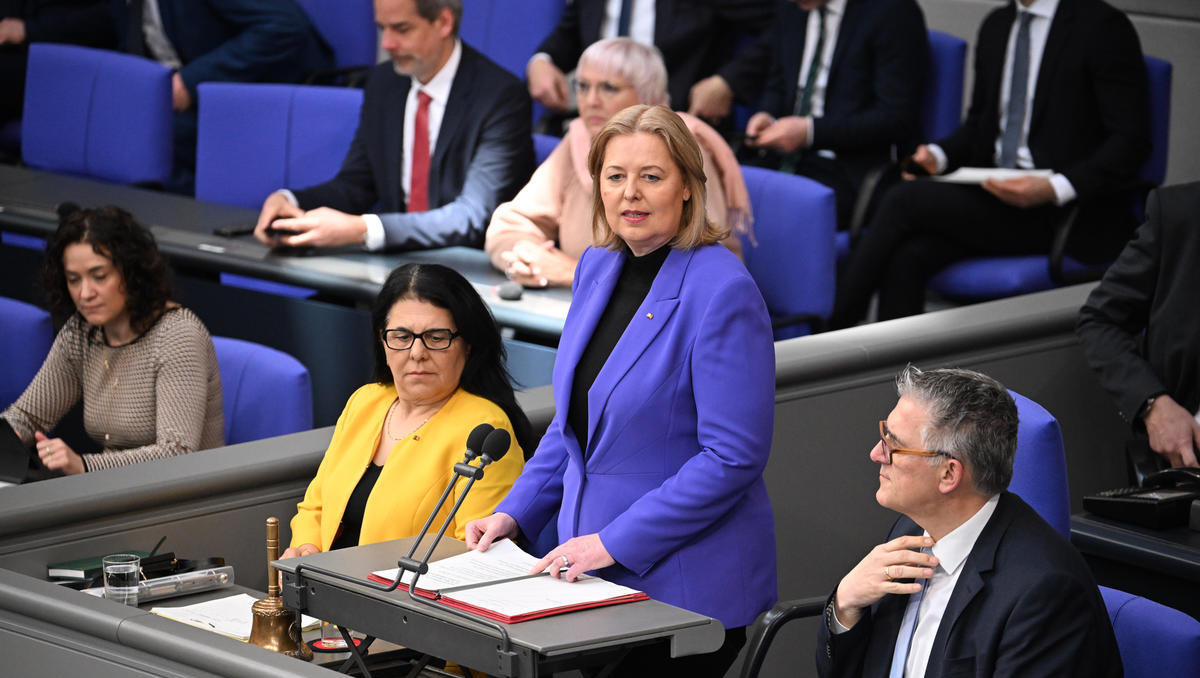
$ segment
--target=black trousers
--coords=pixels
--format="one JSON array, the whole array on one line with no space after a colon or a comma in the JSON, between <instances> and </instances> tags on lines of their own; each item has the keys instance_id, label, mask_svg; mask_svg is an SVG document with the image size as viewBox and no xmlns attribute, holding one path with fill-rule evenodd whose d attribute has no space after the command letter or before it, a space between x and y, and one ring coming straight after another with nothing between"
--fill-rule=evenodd
<instances>
[{"instance_id":1,"label":"black trousers","mask_svg":"<svg viewBox=\"0 0 1200 678\"><path fill-rule=\"evenodd\" d=\"M1064 209L1051 205L1027 209L1014 207L999 200L979 187L917 180L898 183L888 191L858 244L846 263L840 276L831 329L853 326L865 315L872 294L879 291L879 320L908 316L923 312L926 282L949 263L973 256L1030 254L1047 252L1052 238L1054 224L1063 217Z\"/></svg>"}]
</instances>

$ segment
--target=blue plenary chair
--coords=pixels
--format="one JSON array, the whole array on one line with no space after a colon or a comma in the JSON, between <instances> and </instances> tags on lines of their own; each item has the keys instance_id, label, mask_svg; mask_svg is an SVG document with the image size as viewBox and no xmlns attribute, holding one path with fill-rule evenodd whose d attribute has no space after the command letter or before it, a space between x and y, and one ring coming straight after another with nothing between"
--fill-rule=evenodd
<instances>
[{"instance_id":1,"label":"blue plenary chair","mask_svg":"<svg viewBox=\"0 0 1200 678\"><path fill-rule=\"evenodd\" d=\"M286 353L251 342L223 337L213 337L222 383L223 407L225 422L225 441L229 445L312 429L313 404L309 372L300 362Z\"/></svg>"},{"instance_id":2,"label":"blue plenary chair","mask_svg":"<svg viewBox=\"0 0 1200 678\"><path fill-rule=\"evenodd\" d=\"M7 408L23 393L44 361L51 347L54 337L54 330L49 313L35 306L0 296L0 353L4 358L0 363L0 410Z\"/></svg>"},{"instance_id":3,"label":"blue plenary chair","mask_svg":"<svg viewBox=\"0 0 1200 678\"><path fill-rule=\"evenodd\" d=\"M836 264L834 246L836 223L836 206L833 191L821 184L806 178L761 168L742 166L753 210L755 242L743 237L743 250L746 267L758 285L772 318L776 341L820 330L832 309L834 294Z\"/></svg>"},{"instance_id":4,"label":"blue plenary chair","mask_svg":"<svg viewBox=\"0 0 1200 678\"><path fill-rule=\"evenodd\" d=\"M537 133L533 133L533 142L535 153L536 161L539 166L544 162L562 140L560 138L545 134Z\"/></svg>"},{"instance_id":5,"label":"blue plenary chair","mask_svg":"<svg viewBox=\"0 0 1200 678\"><path fill-rule=\"evenodd\" d=\"M921 134L923 139L930 140L942 139L956 130L960 123L962 115L967 45L961 38L936 31L927 31L930 53L929 70L926 75L925 90L920 113ZM839 260L845 257L861 235L873 195L887 169L886 167L870 173L864 179L851 221L850 229L837 233L837 248Z\"/></svg>"},{"instance_id":6,"label":"blue plenary chair","mask_svg":"<svg viewBox=\"0 0 1200 678\"><path fill-rule=\"evenodd\" d=\"M327 180L336 174L354 136L362 103L361 89L273 84L204 83L199 86L199 112L195 190L197 199L257 209L271 192L282 187L303 187ZM316 290L223 273L220 281L226 285L297 298L311 298Z\"/></svg>"},{"instance_id":7,"label":"blue plenary chair","mask_svg":"<svg viewBox=\"0 0 1200 678\"><path fill-rule=\"evenodd\" d=\"M173 162L173 120L170 70L154 61L110 51L49 43L36 43L30 46L21 138L22 160L32 168L126 184L162 186L169 180Z\"/></svg>"},{"instance_id":8,"label":"blue plenary chair","mask_svg":"<svg viewBox=\"0 0 1200 678\"><path fill-rule=\"evenodd\" d=\"M1162 676L1196 676L1200 666L1200 622L1180 611L1129 593L1101 586L1100 590L1110 617L1119 648L1126 678L1158 678Z\"/></svg>"},{"instance_id":9,"label":"blue plenary chair","mask_svg":"<svg viewBox=\"0 0 1200 678\"><path fill-rule=\"evenodd\" d=\"M555 348L514 339L504 339L504 346L507 354L506 367L512 379L514 389L525 389L551 384L554 363L556 352Z\"/></svg>"},{"instance_id":10,"label":"blue plenary chair","mask_svg":"<svg viewBox=\"0 0 1200 678\"><path fill-rule=\"evenodd\" d=\"M526 64L544 38L550 34L557 25L568 0L522 0L519 4L508 0L464 0L459 34L464 41L524 81ZM532 121L536 123L546 110L535 101L532 110Z\"/></svg>"},{"instance_id":11,"label":"blue plenary chair","mask_svg":"<svg viewBox=\"0 0 1200 678\"><path fill-rule=\"evenodd\" d=\"M1059 425L1055 417L1037 403L1017 393L1010 391L1018 408L1019 421L1017 451L1009 490L1018 495L1065 538L1070 539L1070 503L1064 445Z\"/></svg>"},{"instance_id":12,"label":"blue plenary chair","mask_svg":"<svg viewBox=\"0 0 1200 678\"><path fill-rule=\"evenodd\" d=\"M950 300L961 302L983 301L1040 291L1064 285L1099 279L1108 265L1086 265L1063 253L1075 219L1075 210L1069 216L1056 228L1054 240L1048 255L973 258L954 263L936 274L929 282L929 289ZM1150 97L1151 154L1139 172L1139 178L1147 189L1160 185L1165 178L1168 147L1172 64L1164 60L1147 56L1145 61ZM1144 215L1144 194L1132 206L1140 223Z\"/></svg>"},{"instance_id":13,"label":"blue plenary chair","mask_svg":"<svg viewBox=\"0 0 1200 678\"><path fill-rule=\"evenodd\" d=\"M376 63L378 55L377 44L377 31L372 0L297 0L297 4L303 9L320 35L333 51L335 68L311 73L307 80L308 84L345 82L345 84L356 84L364 80L368 69Z\"/></svg>"}]
</instances>

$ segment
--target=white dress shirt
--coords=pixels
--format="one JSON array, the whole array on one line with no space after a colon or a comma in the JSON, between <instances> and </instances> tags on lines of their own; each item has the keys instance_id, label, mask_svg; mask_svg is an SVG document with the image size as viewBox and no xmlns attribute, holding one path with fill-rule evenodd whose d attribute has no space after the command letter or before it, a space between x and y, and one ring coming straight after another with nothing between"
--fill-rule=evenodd
<instances>
[{"instance_id":1,"label":"white dress shirt","mask_svg":"<svg viewBox=\"0 0 1200 678\"><path fill-rule=\"evenodd\" d=\"M172 69L177 70L181 67L181 60L166 34L159 9L157 0L144 0L142 19L142 30L146 47L155 60Z\"/></svg>"},{"instance_id":2,"label":"white dress shirt","mask_svg":"<svg viewBox=\"0 0 1200 678\"><path fill-rule=\"evenodd\" d=\"M1040 67L1051 24L1060 0L1033 0L1027 8L1020 2L1016 3L1017 15L1011 27L1006 49L999 99L1000 133L994 142L994 161L998 167L1003 134L1007 121L1007 112L1012 80L1013 52L1023 12L1033 15L1029 26L1030 58L1025 109L1016 157L1016 167L1024 169L1034 169L1035 165L1028 143L1031 118ZM1074 200L1077 194L1069 180L1059 172L1050 178L1055 194L1055 203L1060 206ZM938 172L943 172L948 162L943 149L931 143L930 149L938 160Z\"/></svg>"},{"instance_id":3,"label":"white dress shirt","mask_svg":"<svg viewBox=\"0 0 1200 678\"><path fill-rule=\"evenodd\" d=\"M910 677L924 676L932 647L943 615L962 571L962 565L970 554L978 538L994 513L998 503L999 495L993 495L974 515L935 543L931 550L940 563L933 568L933 577L925 583L925 593L919 599L916 628L913 634L906 662L905 676ZM849 631L834 614L831 632L838 634ZM918 597L912 594L909 598L909 605L918 603Z\"/></svg>"},{"instance_id":4,"label":"white dress shirt","mask_svg":"<svg viewBox=\"0 0 1200 678\"><path fill-rule=\"evenodd\" d=\"M846 0L830 0L825 6L825 38L820 59L817 65L819 69L811 97L810 106L810 114L807 118L808 124L808 135L805 143L805 147L811 147L814 139L812 119L824 115L824 99L827 88L832 59L835 50L841 22L845 12ZM805 43L797 85L796 96L797 103L802 95L819 38L820 26L820 11L816 9L809 11L807 18Z\"/></svg>"},{"instance_id":5,"label":"white dress shirt","mask_svg":"<svg viewBox=\"0 0 1200 678\"><path fill-rule=\"evenodd\" d=\"M632 0L629 33L628 37L637 42L647 45L653 45L656 17L656 5L655 0ZM601 39L617 37L622 0L607 0L604 17L601 24L600 35Z\"/></svg>"}]
</instances>

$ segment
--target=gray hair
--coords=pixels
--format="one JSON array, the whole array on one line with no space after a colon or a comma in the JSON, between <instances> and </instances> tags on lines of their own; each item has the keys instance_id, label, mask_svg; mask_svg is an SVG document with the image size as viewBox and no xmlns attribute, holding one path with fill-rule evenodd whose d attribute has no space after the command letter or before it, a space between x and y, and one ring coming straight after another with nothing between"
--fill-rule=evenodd
<instances>
[{"instance_id":1,"label":"gray hair","mask_svg":"<svg viewBox=\"0 0 1200 678\"><path fill-rule=\"evenodd\" d=\"M418 15L427 21L432 22L436 19L443 9L450 9L453 16L453 29L452 34L457 36L461 25L462 7L462 0L415 0L415 5Z\"/></svg>"},{"instance_id":2,"label":"gray hair","mask_svg":"<svg viewBox=\"0 0 1200 678\"><path fill-rule=\"evenodd\" d=\"M898 396L911 398L922 406L930 417L930 424L921 432L923 445L930 450L949 454L969 468L977 491L988 496L1004 491L1011 481L1017 442L1018 414L1014 400L1001 383L981 373L960 369L940 369L923 371L910 364L897 375L895 382ZM941 463L942 457L930 458L933 464Z\"/></svg>"},{"instance_id":3,"label":"gray hair","mask_svg":"<svg viewBox=\"0 0 1200 678\"><path fill-rule=\"evenodd\" d=\"M652 45L644 45L626 37L618 37L601 40L592 44L581 55L577 68L587 67L627 79L637 92L639 103L650 105L668 105L667 72L660 50Z\"/></svg>"}]
</instances>

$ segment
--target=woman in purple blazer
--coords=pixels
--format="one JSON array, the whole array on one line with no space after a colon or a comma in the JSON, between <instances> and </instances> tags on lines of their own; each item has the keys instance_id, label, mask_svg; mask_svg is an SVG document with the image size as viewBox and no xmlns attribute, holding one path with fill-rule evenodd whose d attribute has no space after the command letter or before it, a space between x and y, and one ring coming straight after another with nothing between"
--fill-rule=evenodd
<instances>
[{"instance_id":1,"label":"woman in purple blazer","mask_svg":"<svg viewBox=\"0 0 1200 678\"><path fill-rule=\"evenodd\" d=\"M761 475L769 455L774 413L774 352L768 312L755 283L735 256L717 243L727 232L706 220L704 172L699 146L679 117L665 107L638 105L616 114L595 137L587 163L593 180L594 246L581 255L573 287L573 300L560 343L553 378L556 414L532 459L494 515L467 524L467 545L484 550L497 538L539 534L556 515L559 541L537 568L568 566L568 581L586 572L648 592L653 598L719 619L727 630L724 646L714 654L670 660L664 647L635 648L614 675L724 675L745 641L745 627L777 600L773 513Z\"/></svg>"}]
</instances>

